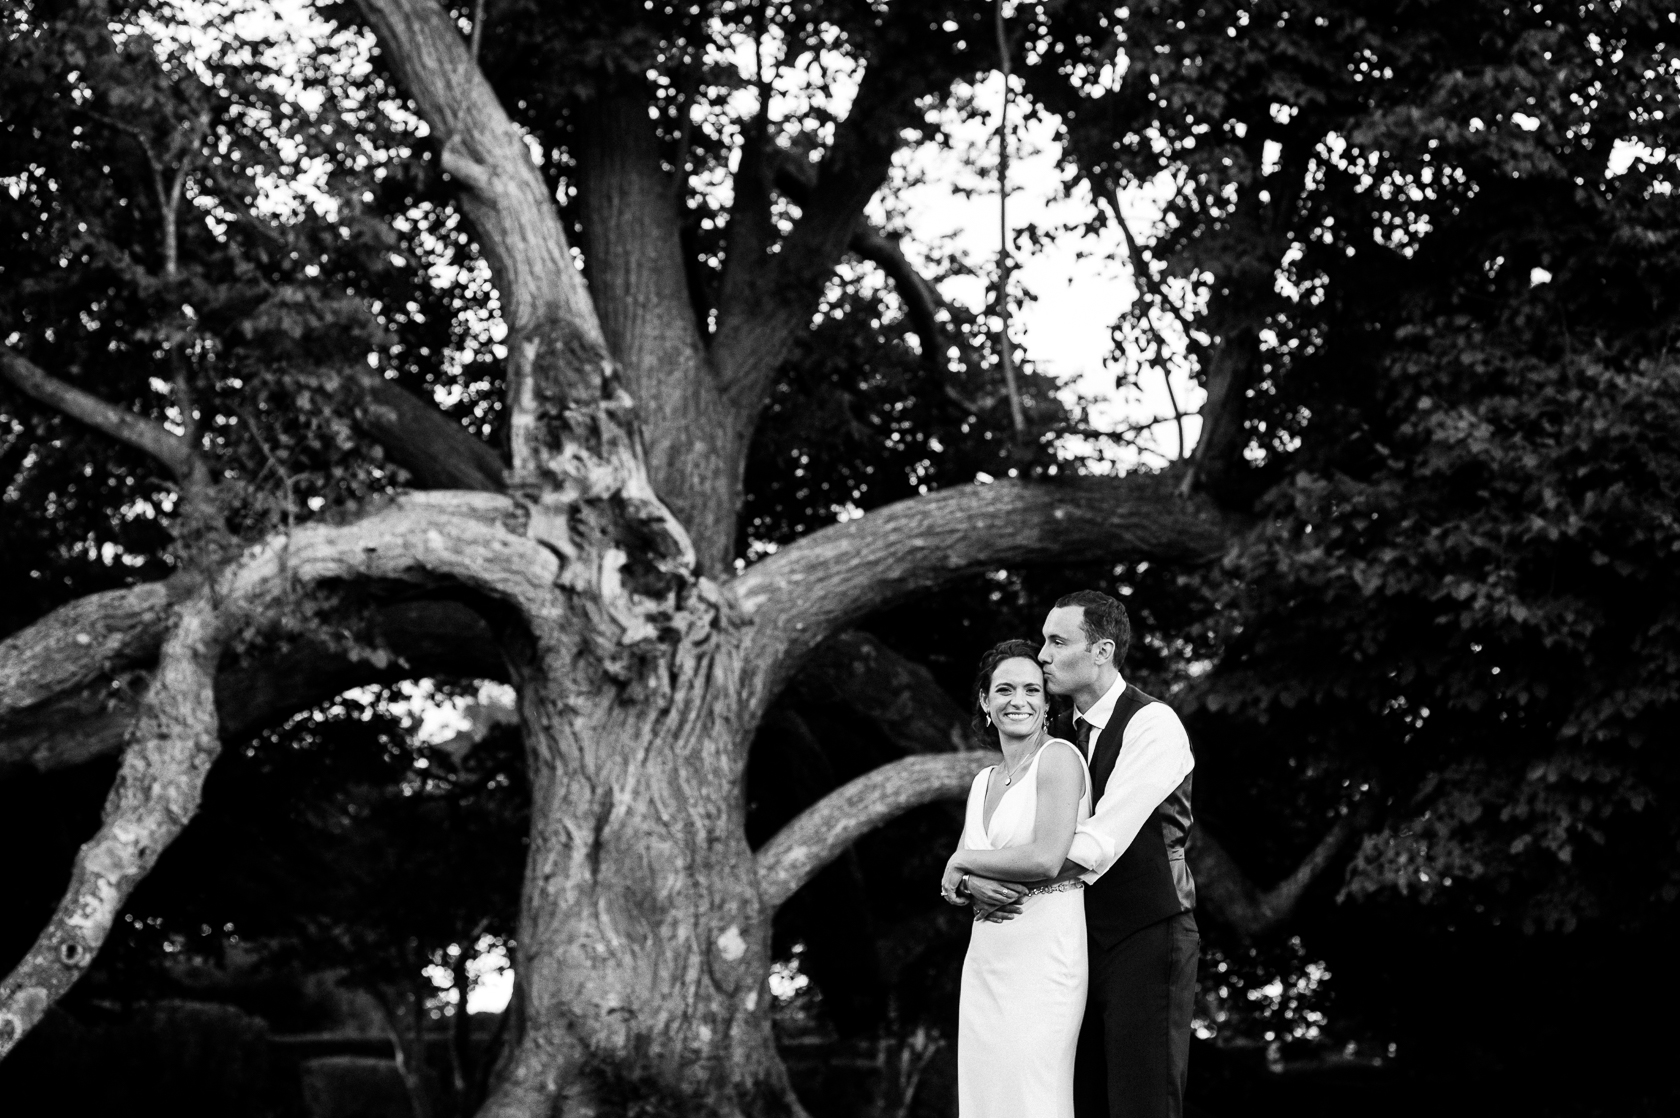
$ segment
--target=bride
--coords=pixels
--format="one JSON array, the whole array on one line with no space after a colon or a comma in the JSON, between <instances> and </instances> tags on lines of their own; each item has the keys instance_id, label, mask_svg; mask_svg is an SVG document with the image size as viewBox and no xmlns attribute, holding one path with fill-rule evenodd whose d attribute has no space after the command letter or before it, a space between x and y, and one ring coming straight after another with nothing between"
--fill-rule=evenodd
<instances>
[{"instance_id":1,"label":"bride","mask_svg":"<svg viewBox=\"0 0 1680 1118\"><path fill-rule=\"evenodd\" d=\"M1005 760L979 773L971 787L961 842L948 862L941 888L948 901L976 904L976 919L962 974L958 1044L959 1118L1072 1118L1074 1060L1087 991L1087 954L1082 883L1077 877L1024 890L999 882L1043 882L1060 872L1078 822L1090 814L1089 775L1074 744L1048 735L1046 692L1034 645L1018 640L1000 643L983 657L976 682L977 730L1000 746ZM1020 915L1008 920L987 919L999 906L1020 902Z\"/></svg>"}]
</instances>

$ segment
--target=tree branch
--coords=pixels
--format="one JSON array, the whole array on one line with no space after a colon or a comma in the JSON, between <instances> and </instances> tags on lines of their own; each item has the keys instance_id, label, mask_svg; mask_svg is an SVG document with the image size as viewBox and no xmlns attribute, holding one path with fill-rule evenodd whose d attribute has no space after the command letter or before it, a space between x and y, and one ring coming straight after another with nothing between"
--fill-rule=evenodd
<instances>
[{"instance_id":1,"label":"tree branch","mask_svg":"<svg viewBox=\"0 0 1680 1118\"><path fill-rule=\"evenodd\" d=\"M921 275L905 256L898 240L878 230L861 216L853 229L848 246L850 251L880 267L894 283L895 289L904 301L913 326L921 340L924 356L933 367L943 372L945 365L943 341L948 333L939 322L938 313L948 305L934 284ZM773 179L776 188L797 205L806 206L817 177L817 168L794 152L776 149Z\"/></svg>"},{"instance_id":2,"label":"tree branch","mask_svg":"<svg viewBox=\"0 0 1680 1118\"><path fill-rule=\"evenodd\" d=\"M1288 922L1309 886L1328 869L1346 845L1370 823L1368 817L1362 810L1356 810L1340 817L1294 870L1270 890L1261 891L1204 825L1197 824L1192 830L1186 856L1197 886L1199 904L1246 939L1257 937Z\"/></svg>"},{"instance_id":3,"label":"tree branch","mask_svg":"<svg viewBox=\"0 0 1680 1118\"><path fill-rule=\"evenodd\" d=\"M177 619L179 604L197 590L197 581L179 575L169 580L88 595L65 605L30 626L0 641L0 727L22 712L134 666L154 663L163 641Z\"/></svg>"},{"instance_id":4,"label":"tree branch","mask_svg":"<svg viewBox=\"0 0 1680 1118\"><path fill-rule=\"evenodd\" d=\"M1157 282L1121 210L1119 194L1116 190L1114 200L1110 203L1113 219L1120 229L1127 247L1133 275L1140 289L1150 294L1157 304L1164 305L1178 322L1187 342L1193 340L1190 323ZM1178 458L1182 460L1186 454L1186 442L1182 415L1165 361L1166 347L1165 341L1145 311L1145 318L1156 337L1157 346L1162 358L1162 375L1172 408L1178 436Z\"/></svg>"},{"instance_id":5,"label":"tree branch","mask_svg":"<svg viewBox=\"0 0 1680 1118\"><path fill-rule=\"evenodd\" d=\"M451 489L499 492L505 488L505 465L496 451L435 407L363 365L348 372L358 423L385 451L390 460L408 471L418 489Z\"/></svg>"},{"instance_id":6,"label":"tree branch","mask_svg":"<svg viewBox=\"0 0 1680 1118\"><path fill-rule=\"evenodd\" d=\"M673 392L666 351L677 346L697 356L702 349L685 272L677 207L661 158L660 142L649 116L649 97L626 92L600 96L581 125L579 192L587 234L590 285L609 347L624 366L632 391L645 408L660 403L650 397ZM678 364L693 367L694 355Z\"/></svg>"},{"instance_id":7,"label":"tree branch","mask_svg":"<svg viewBox=\"0 0 1680 1118\"><path fill-rule=\"evenodd\" d=\"M833 636L814 651L788 688L796 701L841 703L871 719L889 741L907 754L969 751L976 747L961 709L951 700L926 667L905 658L869 633L853 630Z\"/></svg>"},{"instance_id":8,"label":"tree branch","mask_svg":"<svg viewBox=\"0 0 1680 1118\"><path fill-rule=\"evenodd\" d=\"M15 765L50 770L116 752L134 714L142 687L181 605L200 585L196 575L184 574L164 581L89 595L53 611L0 641L0 772ZM347 374L358 425L383 446L391 460L409 470L418 486L445 489L499 491L505 469L495 451L434 407L371 370L351 368ZM430 665L426 674L451 674L446 661L428 659L433 637L385 610L384 629L399 656ZM265 723L242 718L229 704L250 685L235 675L217 677L223 719L237 737ZM363 661L330 672L348 687L382 679ZM474 645L463 650L469 662L480 666L493 660ZM283 670L286 678L302 680L293 665ZM452 621L460 624L470 612L462 608ZM177 438L158 427L162 439Z\"/></svg>"},{"instance_id":9,"label":"tree branch","mask_svg":"<svg viewBox=\"0 0 1680 1118\"><path fill-rule=\"evenodd\" d=\"M190 598L201 580L185 573L165 581L89 595L53 611L0 641L0 772L17 765L47 771L117 752L134 715L146 678L184 600ZM367 368L350 368L346 374L357 422L421 488L500 491L505 468L496 452L436 408ZM432 657L432 650L446 645L447 626L468 624L472 611L436 604L442 630L435 634L418 625L397 606L382 612L382 628L399 657L427 666L424 674L452 675L447 656ZM396 677L358 661L339 664L330 650L321 649L275 667L276 677L297 683L297 700L284 714L308 707L319 691L302 683L311 676L305 664L338 665L321 671L346 688ZM285 704L255 708L248 718L236 697L269 686L238 671L218 676L217 692L223 721L235 738L259 727ZM500 661L468 637L459 648L477 677L500 673L478 669ZM157 427L163 439L178 438Z\"/></svg>"},{"instance_id":10,"label":"tree branch","mask_svg":"<svg viewBox=\"0 0 1680 1118\"><path fill-rule=\"evenodd\" d=\"M568 242L551 192L531 158L522 135L509 118L444 8L434 0L358 0L404 90L414 99L422 117L441 142L441 168L463 184L461 202L493 271L509 333L508 392L513 475L534 482L558 447L539 414L563 414L569 403L601 401L607 348L583 279L572 263Z\"/></svg>"},{"instance_id":11,"label":"tree branch","mask_svg":"<svg viewBox=\"0 0 1680 1118\"><path fill-rule=\"evenodd\" d=\"M921 341L924 355L940 372L945 369L944 342L948 332L939 321L938 314L947 304L934 284L921 275L905 256L897 238L887 236L863 220L854 229L849 245L851 251L877 265L893 282Z\"/></svg>"},{"instance_id":12,"label":"tree branch","mask_svg":"<svg viewBox=\"0 0 1680 1118\"><path fill-rule=\"evenodd\" d=\"M660 596L645 596L620 576L633 551L674 584L690 583L697 577L695 548L684 526L662 502L649 477L633 400L625 390L583 280L573 262L557 206L525 143L472 58L448 12L434 0L358 0L403 87L441 143L441 166L465 184L461 205L475 229L499 291L508 330L507 409L511 489L531 503L524 529L566 562L574 587L593 587L633 641L655 634L665 606Z\"/></svg>"},{"instance_id":13,"label":"tree branch","mask_svg":"<svg viewBox=\"0 0 1680 1118\"><path fill-rule=\"evenodd\" d=\"M804 329L826 281L844 254L868 202L886 179L904 127L921 123L915 103L948 76L931 74L927 69L882 64L867 69L848 117L841 123L802 208L802 215L775 255L750 240L740 260L732 237L727 272L735 278L721 290L712 355L724 394L740 414L756 416L775 371L796 334Z\"/></svg>"},{"instance_id":14,"label":"tree branch","mask_svg":"<svg viewBox=\"0 0 1680 1118\"><path fill-rule=\"evenodd\" d=\"M579 190L587 239L589 279L608 346L620 363L629 393L636 402L650 478L661 498L690 530L705 569L714 574L729 569L735 546L734 523L747 444L739 415L726 407L713 374L693 309L678 217L680 199L673 196L670 178L662 166L660 142L650 117L646 90L598 96L580 123Z\"/></svg>"},{"instance_id":15,"label":"tree branch","mask_svg":"<svg viewBox=\"0 0 1680 1118\"><path fill-rule=\"evenodd\" d=\"M222 648L230 637L282 615L302 590L326 580L456 582L511 602L528 615L544 610L560 567L557 558L539 543L513 534L501 525L513 508L506 498L453 494L400 498L388 508L345 526L310 525L253 547L186 603L160 654L158 670L142 700L99 833L78 851L69 889L32 949L0 986L0 1059L22 1038L92 962L128 895L197 810L206 774L220 747L213 683Z\"/></svg>"},{"instance_id":16,"label":"tree branch","mask_svg":"<svg viewBox=\"0 0 1680 1118\"><path fill-rule=\"evenodd\" d=\"M808 535L748 569L731 584L738 602L756 622L748 661L763 666L756 697L767 702L819 643L857 618L916 592L932 589L979 570L1054 560L1062 563L1129 557L1193 564L1209 563L1225 551L1231 529L1176 495L1167 476L1136 474L1121 478L1079 478L1053 483L1008 481L943 490L896 503Z\"/></svg>"},{"instance_id":17,"label":"tree branch","mask_svg":"<svg viewBox=\"0 0 1680 1118\"><path fill-rule=\"evenodd\" d=\"M987 750L959 753L910 757L879 767L836 790L799 815L759 850L756 857L761 897L767 908L774 910L858 838L912 808L936 801L964 797L978 771L998 761L1000 755Z\"/></svg>"},{"instance_id":18,"label":"tree branch","mask_svg":"<svg viewBox=\"0 0 1680 1118\"><path fill-rule=\"evenodd\" d=\"M193 475L195 458L191 445L159 424L111 404L52 376L9 347L0 346L0 377L31 398L123 444L148 455L171 471L177 480L184 482Z\"/></svg>"},{"instance_id":19,"label":"tree branch","mask_svg":"<svg viewBox=\"0 0 1680 1118\"><path fill-rule=\"evenodd\" d=\"M1007 206L1009 191L1009 113L1012 97L1010 43L1005 24L1003 0L995 0L994 20L1002 80L1002 103L998 132L999 158L999 215L1000 237L997 303L1000 321L998 351L1010 404L1012 422L1016 443L1024 445L1027 440L1026 422L1013 357L1013 346L1009 334L1009 293L1011 246Z\"/></svg>"},{"instance_id":20,"label":"tree branch","mask_svg":"<svg viewBox=\"0 0 1680 1118\"><path fill-rule=\"evenodd\" d=\"M81 598L0 642L0 766L60 767L112 751L121 738L123 719L169 631L178 623L182 602L194 595L203 580L184 578ZM404 495L382 511L341 527L312 523L247 551L239 570L262 572L278 589L327 578L371 582L414 582L423 571L431 582L468 586L515 602L523 610L541 609L558 569L558 557L541 543L506 532L502 519L514 520L515 504L504 496L456 493ZM249 688L269 688L271 706L255 703L234 725L243 732L295 702L294 711L338 692L317 689L403 677L374 665L346 666L340 675L328 657L317 674L276 666L266 670L289 672L282 686L263 683L273 676L231 669L224 685L231 700ZM463 614L440 608L429 622L387 610L387 634L401 656L405 646L427 665L462 655L474 674L499 675L499 655L483 646L482 627L468 628L449 644L447 626L464 624ZM359 567L342 567L353 546ZM292 603L283 597L270 604L283 613Z\"/></svg>"},{"instance_id":21,"label":"tree branch","mask_svg":"<svg viewBox=\"0 0 1680 1118\"><path fill-rule=\"evenodd\" d=\"M1208 362L1204 378L1206 393L1201 410L1202 429L1183 483L1186 492L1195 485L1218 498L1230 495L1231 483L1243 467L1242 453L1246 443L1247 391L1259 363L1259 336L1256 324L1248 319L1246 311L1237 311L1222 328L1215 327L1221 341Z\"/></svg>"},{"instance_id":22,"label":"tree branch","mask_svg":"<svg viewBox=\"0 0 1680 1118\"><path fill-rule=\"evenodd\" d=\"M377 642L372 652L308 638L292 642L271 658L225 661L214 679L218 722L224 745L242 742L258 731L353 688L421 677L509 680L505 660L487 624L471 607L455 601L406 601L376 609L371 626ZM38 704L0 716L0 779L17 767L49 772L120 752L127 730L134 720L158 647L154 641L143 655L129 657L126 671L115 664L79 689L54 689ZM5 646L0 646L0 663L11 666ZM166 626L176 611L162 610Z\"/></svg>"},{"instance_id":23,"label":"tree branch","mask_svg":"<svg viewBox=\"0 0 1680 1118\"><path fill-rule=\"evenodd\" d=\"M98 833L77 851L70 884L55 913L24 958L0 984L0 1060L33 1028L57 999L84 973L106 938L125 900L168 845L196 812L209 766L219 750L210 684L222 641L210 592L203 590L189 603L161 653L158 674L143 701Z\"/></svg>"}]
</instances>

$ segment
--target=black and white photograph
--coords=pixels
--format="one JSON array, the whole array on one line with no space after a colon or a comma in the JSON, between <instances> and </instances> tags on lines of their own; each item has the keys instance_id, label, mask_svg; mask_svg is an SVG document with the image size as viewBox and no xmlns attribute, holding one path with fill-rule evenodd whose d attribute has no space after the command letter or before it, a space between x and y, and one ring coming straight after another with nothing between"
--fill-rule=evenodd
<instances>
[{"instance_id":1,"label":"black and white photograph","mask_svg":"<svg viewBox=\"0 0 1680 1118\"><path fill-rule=\"evenodd\" d=\"M23 1118L1093 1118L1668 1118L1680 1105L1680 393L1680 5L1645 0L0 0L0 881L0 1116Z\"/></svg>"}]
</instances>

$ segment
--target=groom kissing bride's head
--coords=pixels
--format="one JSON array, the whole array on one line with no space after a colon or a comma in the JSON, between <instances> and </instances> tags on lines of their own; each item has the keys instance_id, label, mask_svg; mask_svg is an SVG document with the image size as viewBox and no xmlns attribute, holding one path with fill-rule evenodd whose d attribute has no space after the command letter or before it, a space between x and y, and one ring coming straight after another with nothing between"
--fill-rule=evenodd
<instances>
[{"instance_id":1,"label":"groom kissing bride's head","mask_svg":"<svg viewBox=\"0 0 1680 1118\"><path fill-rule=\"evenodd\" d=\"M1020 639L1003 641L982 656L971 694L976 708L971 727L981 742L997 749L1005 739L1034 738L1058 717L1050 698L1061 699L1087 710L1113 686L1130 645L1129 617L1120 601L1097 590L1081 590L1058 599L1043 625L1041 646Z\"/></svg>"},{"instance_id":2,"label":"groom kissing bride's head","mask_svg":"<svg viewBox=\"0 0 1680 1118\"><path fill-rule=\"evenodd\" d=\"M1129 649L1131 635L1129 619L1123 605L1112 596L1093 590L1083 590L1061 597L1046 617L1042 632L1043 644L1036 657L1043 669L1046 687L1053 696L1071 699L1079 709L1090 709L1112 686Z\"/></svg>"}]
</instances>

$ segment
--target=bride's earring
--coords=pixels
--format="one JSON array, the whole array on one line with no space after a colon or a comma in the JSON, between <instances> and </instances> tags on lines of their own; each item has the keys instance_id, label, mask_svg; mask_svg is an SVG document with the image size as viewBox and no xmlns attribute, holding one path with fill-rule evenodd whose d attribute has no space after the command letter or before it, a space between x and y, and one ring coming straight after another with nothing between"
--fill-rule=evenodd
<instances>
[{"instance_id":1,"label":"bride's earring","mask_svg":"<svg viewBox=\"0 0 1680 1118\"><path fill-rule=\"evenodd\" d=\"M992 726L993 722L992 718L988 712L985 716L986 723L988 727Z\"/></svg>"}]
</instances>

